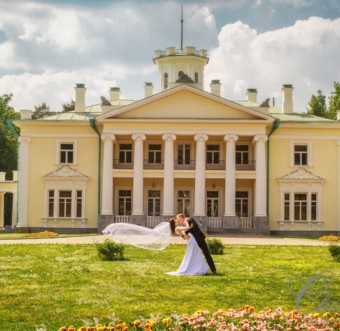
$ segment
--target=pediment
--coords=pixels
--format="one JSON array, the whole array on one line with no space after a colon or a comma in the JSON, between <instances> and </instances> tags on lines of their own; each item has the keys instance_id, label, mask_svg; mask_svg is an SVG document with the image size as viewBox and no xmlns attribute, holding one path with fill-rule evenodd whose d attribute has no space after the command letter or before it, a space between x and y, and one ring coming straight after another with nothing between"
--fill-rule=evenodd
<instances>
[{"instance_id":1,"label":"pediment","mask_svg":"<svg viewBox=\"0 0 340 331\"><path fill-rule=\"evenodd\" d=\"M69 166L67 165L65 165L60 168L56 170L45 175L43 176L47 179L52 178L67 178L78 179L87 180L89 177L77 170L73 169Z\"/></svg>"},{"instance_id":2,"label":"pediment","mask_svg":"<svg viewBox=\"0 0 340 331\"><path fill-rule=\"evenodd\" d=\"M324 180L323 178L317 175L316 175L302 167L301 167L277 179L280 182L323 182Z\"/></svg>"},{"instance_id":3,"label":"pediment","mask_svg":"<svg viewBox=\"0 0 340 331\"><path fill-rule=\"evenodd\" d=\"M220 97L185 84L179 86L159 93L126 106L119 109L110 111L95 118L100 121L119 119L176 119L219 120L228 120L232 121L241 120L259 121L257 120L272 122L273 118L265 114Z\"/></svg>"}]
</instances>

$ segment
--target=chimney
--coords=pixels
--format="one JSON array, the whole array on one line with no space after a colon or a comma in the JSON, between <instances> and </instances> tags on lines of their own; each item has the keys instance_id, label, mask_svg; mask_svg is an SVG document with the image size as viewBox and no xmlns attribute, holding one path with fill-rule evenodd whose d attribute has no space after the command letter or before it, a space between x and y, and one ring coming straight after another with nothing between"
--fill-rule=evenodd
<instances>
[{"instance_id":1,"label":"chimney","mask_svg":"<svg viewBox=\"0 0 340 331\"><path fill-rule=\"evenodd\" d=\"M247 94L248 102L258 103L257 102L257 89L255 88L248 88L247 90Z\"/></svg>"},{"instance_id":2,"label":"chimney","mask_svg":"<svg viewBox=\"0 0 340 331\"><path fill-rule=\"evenodd\" d=\"M21 110L20 111L20 116L21 114L20 119L23 120L31 120L32 118L32 114L33 112L31 110L23 109Z\"/></svg>"},{"instance_id":3,"label":"chimney","mask_svg":"<svg viewBox=\"0 0 340 331\"><path fill-rule=\"evenodd\" d=\"M145 82L144 88L145 90L145 98L153 95L153 84L150 82Z\"/></svg>"},{"instance_id":4,"label":"chimney","mask_svg":"<svg viewBox=\"0 0 340 331\"><path fill-rule=\"evenodd\" d=\"M282 94L283 99L282 104L282 110L284 114L293 113L293 101L292 99L293 85L289 84L284 84L282 88Z\"/></svg>"},{"instance_id":5,"label":"chimney","mask_svg":"<svg viewBox=\"0 0 340 331\"><path fill-rule=\"evenodd\" d=\"M75 89L76 94L75 99L75 112L85 112L85 93L86 91L85 84L77 83Z\"/></svg>"},{"instance_id":6,"label":"chimney","mask_svg":"<svg viewBox=\"0 0 340 331\"><path fill-rule=\"evenodd\" d=\"M110 90L110 102L115 101L120 99L120 93L121 95L120 88L118 87L111 87Z\"/></svg>"},{"instance_id":7,"label":"chimney","mask_svg":"<svg viewBox=\"0 0 340 331\"><path fill-rule=\"evenodd\" d=\"M215 95L220 96L221 84L219 80L212 80L210 85L211 89L211 93Z\"/></svg>"}]
</instances>

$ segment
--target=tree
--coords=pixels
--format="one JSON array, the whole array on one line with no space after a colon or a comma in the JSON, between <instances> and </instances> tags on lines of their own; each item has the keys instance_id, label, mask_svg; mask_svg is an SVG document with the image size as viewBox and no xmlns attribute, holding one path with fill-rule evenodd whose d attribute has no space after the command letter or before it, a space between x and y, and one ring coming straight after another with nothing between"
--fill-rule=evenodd
<instances>
[{"instance_id":1,"label":"tree","mask_svg":"<svg viewBox=\"0 0 340 331\"><path fill-rule=\"evenodd\" d=\"M329 103L328 112L332 119L337 119L337 112L340 111L340 83L338 82L334 82L334 91L332 91L330 96L329 97Z\"/></svg>"},{"instance_id":2,"label":"tree","mask_svg":"<svg viewBox=\"0 0 340 331\"><path fill-rule=\"evenodd\" d=\"M20 114L13 109L9 104L12 98L12 94L5 94L2 96L0 96L0 156L0 171L6 172L6 177L11 176L13 170L17 170L17 163L18 143L16 138L9 128L6 123L7 120L14 120L20 118Z\"/></svg>"},{"instance_id":3,"label":"tree","mask_svg":"<svg viewBox=\"0 0 340 331\"><path fill-rule=\"evenodd\" d=\"M75 108L75 101L73 100L71 100L70 103L63 103L62 105L63 109L62 112L66 112L73 111Z\"/></svg>"},{"instance_id":4,"label":"tree","mask_svg":"<svg viewBox=\"0 0 340 331\"><path fill-rule=\"evenodd\" d=\"M12 123L9 121L21 118L20 117L20 114L14 111L14 110L9 104L12 98L12 94L5 94L2 96L0 96L0 171L6 172L6 179L12 179L12 174L13 170L17 170L18 150L18 143L15 135L10 129L7 124L7 122ZM12 216L12 208L13 194L5 194L4 199L4 214L5 224L10 224Z\"/></svg>"},{"instance_id":5,"label":"tree","mask_svg":"<svg viewBox=\"0 0 340 331\"><path fill-rule=\"evenodd\" d=\"M309 108L307 108L307 113L326 118L335 120L337 117L337 112L340 111L340 82L334 82L334 90L328 98L328 109L326 103L326 98L323 94L321 90L318 90L317 96L313 95L312 96L309 102Z\"/></svg>"},{"instance_id":6,"label":"tree","mask_svg":"<svg viewBox=\"0 0 340 331\"><path fill-rule=\"evenodd\" d=\"M35 108L35 110L32 115L32 119L34 120L40 118L41 118L52 115L51 114L50 112L50 108L45 102L38 106L33 107Z\"/></svg>"},{"instance_id":7,"label":"tree","mask_svg":"<svg viewBox=\"0 0 340 331\"><path fill-rule=\"evenodd\" d=\"M318 90L317 93L318 93L317 96L313 95L312 96L309 102L309 108L307 108L307 113L310 114L321 117L326 117L327 112L326 99L321 90Z\"/></svg>"}]
</instances>

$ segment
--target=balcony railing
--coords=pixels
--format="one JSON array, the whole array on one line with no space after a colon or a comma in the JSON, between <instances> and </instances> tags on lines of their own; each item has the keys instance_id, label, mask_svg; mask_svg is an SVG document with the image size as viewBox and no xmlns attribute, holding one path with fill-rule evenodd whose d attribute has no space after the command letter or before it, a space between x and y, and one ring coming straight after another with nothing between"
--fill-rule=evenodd
<instances>
[{"instance_id":1,"label":"balcony railing","mask_svg":"<svg viewBox=\"0 0 340 331\"><path fill-rule=\"evenodd\" d=\"M133 162L131 159L131 162L123 162L118 159L114 159L113 162L113 168L116 169L133 169Z\"/></svg>"},{"instance_id":2,"label":"balcony railing","mask_svg":"<svg viewBox=\"0 0 340 331\"><path fill-rule=\"evenodd\" d=\"M225 170L225 161L223 160L221 160L217 163L206 163L206 170Z\"/></svg>"},{"instance_id":3,"label":"balcony railing","mask_svg":"<svg viewBox=\"0 0 340 331\"><path fill-rule=\"evenodd\" d=\"M241 164L237 163L236 166L236 170L242 170L240 171L245 170L243 171L249 170L247 171L251 170L255 170L256 168L256 161L254 161L250 160L250 161L247 162L249 163L243 163Z\"/></svg>"},{"instance_id":4,"label":"balcony railing","mask_svg":"<svg viewBox=\"0 0 340 331\"><path fill-rule=\"evenodd\" d=\"M191 160L185 164L183 161L174 160L174 170L195 170L195 160ZM248 163L236 164L236 170L243 171L251 171L256 169L256 161L248 161ZM129 162L121 162L119 159L113 160L113 169L133 169L133 161ZM220 160L219 163L206 163L205 170L225 170L226 168L225 160ZM164 169L164 164L163 160L159 163L153 163L146 159L143 165L144 169L152 169L159 170Z\"/></svg>"},{"instance_id":5,"label":"balcony railing","mask_svg":"<svg viewBox=\"0 0 340 331\"><path fill-rule=\"evenodd\" d=\"M162 161L157 163L158 162L151 162L147 159L145 159L144 162L144 169L162 169L164 168L163 159Z\"/></svg>"},{"instance_id":6,"label":"balcony railing","mask_svg":"<svg viewBox=\"0 0 340 331\"><path fill-rule=\"evenodd\" d=\"M195 170L195 161L193 160L187 161L183 161L175 160L174 167L175 170Z\"/></svg>"}]
</instances>

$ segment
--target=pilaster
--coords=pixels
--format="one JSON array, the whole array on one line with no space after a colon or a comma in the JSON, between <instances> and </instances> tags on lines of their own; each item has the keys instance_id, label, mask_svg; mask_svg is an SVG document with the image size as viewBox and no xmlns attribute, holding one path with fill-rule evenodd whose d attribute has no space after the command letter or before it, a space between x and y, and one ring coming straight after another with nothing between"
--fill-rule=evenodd
<instances>
[{"instance_id":1,"label":"pilaster","mask_svg":"<svg viewBox=\"0 0 340 331\"><path fill-rule=\"evenodd\" d=\"M31 141L31 137L27 136L22 136L18 138L19 144L19 153L20 157L19 166L19 192L18 215L18 220L17 227L28 227L28 188L29 166L29 144Z\"/></svg>"},{"instance_id":2,"label":"pilaster","mask_svg":"<svg viewBox=\"0 0 340 331\"><path fill-rule=\"evenodd\" d=\"M113 143L116 139L114 134L105 133L100 136L103 142L103 174L102 181L103 179L102 186L102 198L101 215L113 215L113 180L112 175L113 153Z\"/></svg>"}]
</instances>

